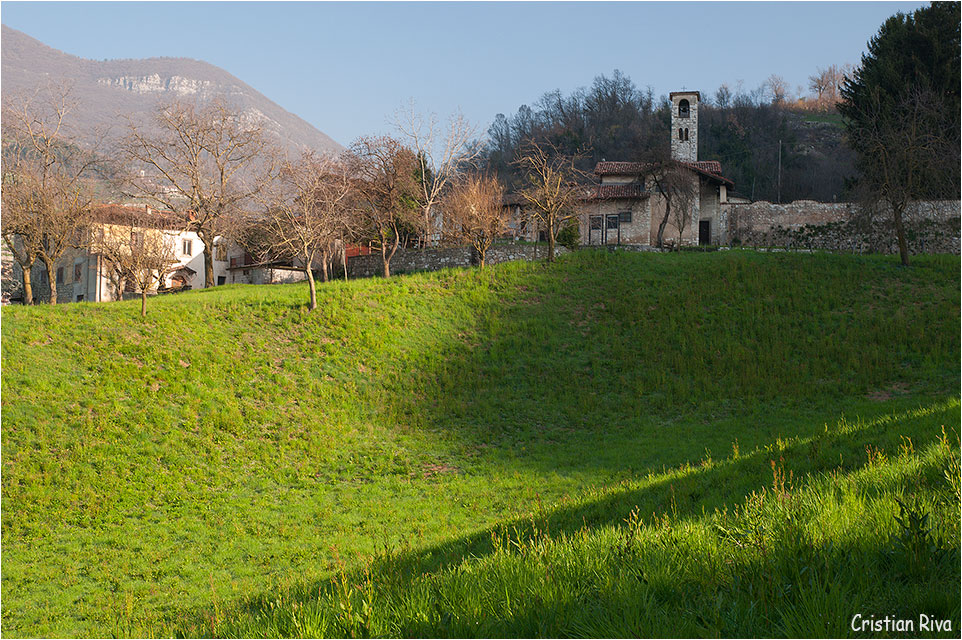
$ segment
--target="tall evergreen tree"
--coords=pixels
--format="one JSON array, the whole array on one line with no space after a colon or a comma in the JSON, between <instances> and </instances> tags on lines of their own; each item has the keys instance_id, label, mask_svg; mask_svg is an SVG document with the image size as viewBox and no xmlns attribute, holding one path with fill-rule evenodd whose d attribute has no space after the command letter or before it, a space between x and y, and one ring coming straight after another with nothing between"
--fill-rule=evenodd
<instances>
[{"instance_id":1,"label":"tall evergreen tree","mask_svg":"<svg viewBox=\"0 0 962 640\"><path fill-rule=\"evenodd\" d=\"M957 197L960 187L960 4L952 2L936 2L909 15L899 13L886 20L869 44L860 66L842 88L839 110L845 118L849 144L856 153L860 185L868 194L890 206L903 264L909 263L902 215L908 203L916 199Z\"/></svg>"}]
</instances>

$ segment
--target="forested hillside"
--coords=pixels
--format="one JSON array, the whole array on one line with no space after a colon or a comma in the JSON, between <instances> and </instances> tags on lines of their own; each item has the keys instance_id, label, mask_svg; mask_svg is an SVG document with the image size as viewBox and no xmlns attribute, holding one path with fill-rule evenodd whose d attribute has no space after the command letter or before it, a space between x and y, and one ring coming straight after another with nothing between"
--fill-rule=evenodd
<instances>
[{"instance_id":1,"label":"forested hillside","mask_svg":"<svg viewBox=\"0 0 962 640\"><path fill-rule=\"evenodd\" d=\"M786 201L805 199L828 201L847 199L846 180L855 173L852 153L843 143L842 122L830 100L791 99L770 85L753 91L733 90L723 84L716 92L702 91L699 109L699 160L721 160L726 176L734 181L736 191L757 200ZM669 145L669 113L667 95L656 98L650 88L640 89L631 78L616 69L611 76L599 75L590 86L564 96L558 89L544 94L534 105L522 105L513 116L497 115L489 131L488 166L508 184L515 187L521 177L514 163L527 140L549 141L565 154L583 153L581 167L589 172L597 161L645 161L667 156ZM778 84L773 76L768 85Z\"/></svg>"}]
</instances>

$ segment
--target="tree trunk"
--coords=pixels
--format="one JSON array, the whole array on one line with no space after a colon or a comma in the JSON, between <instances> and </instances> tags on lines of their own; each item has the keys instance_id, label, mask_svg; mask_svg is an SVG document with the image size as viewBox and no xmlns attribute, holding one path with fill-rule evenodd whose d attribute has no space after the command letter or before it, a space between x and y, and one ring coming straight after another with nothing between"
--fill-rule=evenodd
<instances>
[{"instance_id":1,"label":"tree trunk","mask_svg":"<svg viewBox=\"0 0 962 640\"><path fill-rule=\"evenodd\" d=\"M28 267L24 267L21 264L23 279L23 290L24 288L23 301L24 305L33 305L32 276L32 264Z\"/></svg>"},{"instance_id":2,"label":"tree trunk","mask_svg":"<svg viewBox=\"0 0 962 640\"><path fill-rule=\"evenodd\" d=\"M309 267L306 271L309 287L310 297L309 310L311 311L315 310L317 306L316 285L313 274Z\"/></svg>"},{"instance_id":3,"label":"tree trunk","mask_svg":"<svg viewBox=\"0 0 962 640\"><path fill-rule=\"evenodd\" d=\"M205 280L205 288L210 288L214 286L214 271L212 246L209 246L208 243L202 240L204 248L203 251L204 256Z\"/></svg>"},{"instance_id":4,"label":"tree trunk","mask_svg":"<svg viewBox=\"0 0 962 640\"><path fill-rule=\"evenodd\" d=\"M422 245L422 249L426 248L430 245L431 225L430 215L431 205L429 204L424 207L424 215L425 219L424 234Z\"/></svg>"},{"instance_id":5,"label":"tree trunk","mask_svg":"<svg viewBox=\"0 0 962 640\"><path fill-rule=\"evenodd\" d=\"M666 198L666 205L665 214L658 227L656 242L656 246L659 248L663 248L664 240L664 232L670 217L670 207L671 205L670 200Z\"/></svg>"},{"instance_id":6,"label":"tree trunk","mask_svg":"<svg viewBox=\"0 0 962 640\"><path fill-rule=\"evenodd\" d=\"M554 225L548 225L548 249L547 262L552 263L555 257L554 252L555 242Z\"/></svg>"},{"instance_id":7,"label":"tree trunk","mask_svg":"<svg viewBox=\"0 0 962 640\"><path fill-rule=\"evenodd\" d=\"M386 278L390 277L390 262L399 247L400 237L395 229L393 245L389 253L382 237L381 250L382 248L382 259L384 266L384 277Z\"/></svg>"},{"instance_id":8,"label":"tree trunk","mask_svg":"<svg viewBox=\"0 0 962 640\"><path fill-rule=\"evenodd\" d=\"M147 292L146 288L142 288L141 297L141 316L146 318L147 308Z\"/></svg>"},{"instance_id":9,"label":"tree trunk","mask_svg":"<svg viewBox=\"0 0 962 640\"><path fill-rule=\"evenodd\" d=\"M45 267L50 290L49 303L54 305L58 303L58 295L54 264L51 262L44 260Z\"/></svg>"},{"instance_id":10,"label":"tree trunk","mask_svg":"<svg viewBox=\"0 0 962 640\"><path fill-rule=\"evenodd\" d=\"M383 267L383 275L386 279L390 277L390 259L387 254L387 249L386 245L382 242L381 246L381 250Z\"/></svg>"},{"instance_id":11,"label":"tree trunk","mask_svg":"<svg viewBox=\"0 0 962 640\"><path fill-rule=\"evenodd\" d=\"M327 283L329 278L328 275L328 256L326 251L321 253L322 261L322 282ZM310 266L308 266L308 272L311 271ZM313 276L309 273L309 279Z\"/></svg>"},{"instance_id":12,"label":"tree trunk","mask_svg":"<svg viewBox=\"0 0 962 640\"><path fill-rule=\"evenodd\" d=\"M347 281L348 277L348 264L346 252L346 245L342 242L342 263L344 274L344 280Z\"/></svg>"},{"instance_id":13,"label":"tree trunk","mask_svg":"<svg viewBox=\"0 0 962 640\"><path fill-rule=\"evenodd\" d=\"M893 215L899 249L901 263L904 267L909 265L909 256L905 234L905 230L903 220L903 212L905 208L905 203L897 206L893 205Z\"/></svg>"}]
</instances>

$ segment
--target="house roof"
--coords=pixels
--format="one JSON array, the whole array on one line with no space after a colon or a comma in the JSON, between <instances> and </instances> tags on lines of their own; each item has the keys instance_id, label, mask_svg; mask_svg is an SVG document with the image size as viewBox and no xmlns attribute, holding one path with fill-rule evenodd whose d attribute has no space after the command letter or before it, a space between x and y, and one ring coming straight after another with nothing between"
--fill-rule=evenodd
<instances>
[{"instance_id":1,"label":"house roof","mask_svg":"<svg viewBox=\"0 0 962 640\"><path fill-rule=\"evenodd\" d=\"M620 175L635 176L646 172L650 168L650 163L636 162L610 162L606 161L597 163L594 172L597 176L612 175ZM680 163L704 176L732 187L733 182L722 175L721 163L717 161L699 161L691 163Z\"/></svg>"},{"instance_id":2,"label":"house roof","mask_svg":"<svg viewBox=\"0 0 962 640\"><path fill-rule=\"evenodd\" d=\"M90 217L95 221L103 224L126 225L144 228L162 229L169 230L182 229L185 225L185 217L172 212L163 212L139 205L107 204L93 206Z\"/></svg>"},{"instance_id":3,"label":"house roof","mask_svg":"<svg viewBox=\"0 0 962 640\"><path fill-rule=\"evenodd\" d=\"M603 161L597 163L594 172L597 175L637 175L646 171L649 164L640 162L615 162Z\"/></svg>"},{"instance_id":4,"label":"house roof","mask_svg":"<svg viewBox=\"0 0 962 640\"><path fill-rule=\"evenodd\" d=\"M719 161L699 161L692 163L682 163L686 166L694 170L698 173L708 178L727 185L728 186L733 186L733 181L725 177L721 173L721 165Z\"/></svg>"},{"instance_id":5,"label":"house roof","mask_svg":"<svg viewBox=\"0 0 962 640\"><path fill-rule=\"evenodd\" d=\"M616 184L614 185L594 185L582 199L587 200L630 199L641 199L651 195L643 189L642 185L638 184Z\"/></svg>"}]
</instances>

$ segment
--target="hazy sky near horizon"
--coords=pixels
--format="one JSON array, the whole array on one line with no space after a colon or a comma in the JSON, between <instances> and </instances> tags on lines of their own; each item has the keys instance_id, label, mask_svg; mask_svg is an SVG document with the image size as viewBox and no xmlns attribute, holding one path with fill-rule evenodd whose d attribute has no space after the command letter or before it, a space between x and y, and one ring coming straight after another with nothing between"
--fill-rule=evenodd
<instances>
[{"instance_id":1,"label":"hazy sky near horizon","mask_svg":"<svg viewBox=\"0 0 962 640\"><path fill-rule=\"evenodd\" d=\"M888 16L925 5L919 2L359 2L0 2L1 22L65 53L92 59L168 56L201 59L224 69L345 145L359 135L387 132L390 115L413 99L422 110L437 112L442 118L459 108L484 131L499 112L509 116L554 88L567 93L619 68L641 88L650 86L657 97L682 88L712 94L722 83L754 89L773 73L784 77L792 87L807 86L808 75L831 64L858 63L866 45Z\"/></svg>"}]
</instances>

